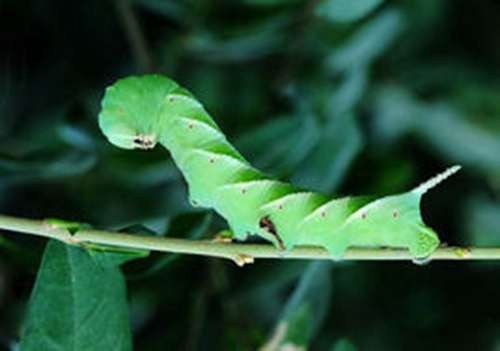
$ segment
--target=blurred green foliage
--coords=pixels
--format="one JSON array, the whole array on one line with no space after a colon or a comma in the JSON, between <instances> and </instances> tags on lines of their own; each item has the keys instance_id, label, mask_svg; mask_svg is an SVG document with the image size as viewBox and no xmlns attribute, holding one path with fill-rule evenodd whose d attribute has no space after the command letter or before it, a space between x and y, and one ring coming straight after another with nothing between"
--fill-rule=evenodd
<instances>
[{"instance_id":1,"label":"blurred green foliage","mask_svg":"<svg viewBox=\"0 0 500 351\"><path fill-rule=\"evenodd\" d=\"M500 245L500 3L495 0L358 0L224 0L196 1L152 0L22 1L2 0L0 6L0 213L32 218L62 218L115 230L141 224L139 232L191 238L212 237L226 225L220 218L188 206L184 181L164 149L146 153L121 151L108 144L97 128L96 117L104 88L119 77L153 71L173 77L197 95L241 152L260 169L304 187L331 193L380 195L405 190L452 164L463 164L463 172L425 197L423 215L449 244ZM418 350L422 349L491 350L500 347L500 309L496 303L500 284L498 263L433 263L421 268L408 263L325 263L260 261L243 269L217 259L154 254L124 264L132 340L136 350L252 350L277 339L277 345L322 350ZM58 319L57 310L78 300L53 300L62 278L46 277L49 258L44 259L28 315L28 302L46 240L0 232L0 348L17 346L23 329L55 319L63 323L59 335L76 332ZM50 244L54 261L72 257L98 270L84 252ZM44 320L36 320L42 278L53 283ZM129 332L123 318L93 325L116 335ZM99 283L73 289L80 292L78 303L91 302ZM112 299L102 292L102 305L96 304L97 319ZM121 276L115 265L111 273L119 286ZM120 294L120 286L108 294Z\"/></svg>"}]
</instances>

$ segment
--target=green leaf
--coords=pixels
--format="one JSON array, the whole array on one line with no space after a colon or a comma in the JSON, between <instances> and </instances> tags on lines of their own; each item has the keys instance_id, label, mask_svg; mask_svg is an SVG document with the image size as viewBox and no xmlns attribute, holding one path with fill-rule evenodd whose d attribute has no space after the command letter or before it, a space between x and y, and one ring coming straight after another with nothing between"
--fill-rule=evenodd
<instances>
[{"instance_id":1,"label":"green leaf","mask_svg":"<svg viewBox=\"0 0 500 351\"><path fill-rule=\"evenodd\" d=\"M308 154L317 144L320 132L319 127L312 115L294 115L274 119L267 123L247 133L238 139L236 143L236 147L251 158L253 163L257 168L266 170L279 175L286 174L294 169L306 158ZM277 141L270 148L269 141L273 140Z\"/></svg>"},{"instance_id":2,"label":"green leaf","mask_svg":"<svg viewBox=\"0 0 500 351\"><path fill-rule=\"evenodd\" d=\"M357 67L344 73L344 78L336 90L332 95L330 101L326 105L326 114L331 119L339 115L346 113L350 113L354 111L356 106L361 100L365 92L368 85L368 70L364 67Z\"/></svg>"},{"instance_id":3,"label":"green leaf","mask_svg":"<svg viewBox=\"0 0 500 351\"><path fill-rule=\"evenodd\" d=\"M194 213L184 213L174 217L171 221L167 232L167 236L177 237L181 236L185 238L193 239L198 239L208 232L212 219L212 214L209 212L196 212ZM144 271L142 271L132 276L135 278L142 278L154 275L161 271L181 257L182 255L175 253L162 253L160 256L156 255L152 255L151 260ZM141 235L149 232L149 235L158 235L156 233L141 225L135 225L120 231L122 232L135 233ZM232 233L228 231L227 232L232 235Z\"/></svg>"},{"instance_id":4,"label":"green leaf","mask_svg":"<svg viewBox=\"0 0 500 351\"><path fill-rule=\"evenodd\" d=\"M327 122L320 133L320 139L313 151L307 157L292 177L292 183L308 189L312 189L323 192L329 192L336 188L342 179L351 163L363 145L363 141L362 136L356 121L352 114L344 114Z\"/></svg>"},{"instance_id":5,"label":"green leaf","mask_svg":"<svg viewBox=\"0 0 500 351\"><path fill-rule=\"evenodd\" d=\"M314 262L309 265L302 275L300 280L288 301L283 309L282 314L272 336L266 345L267 349L274 349L279 350L278 346L295 350L305 350L313 336L322 324L329 306L332 287L331 280L329 274L331 265L326 262Z\"/></svg>"},{"instance_id":6,"label":"green leaf","mask_svg":"<svg viewBox=\"0 0 500 351\"><path fill-rule=\"evenodd\" d=\"M56 131L59 137L67 144L71 146L76 150L83 150L94 151L94 141L90 135L83 129L69 123L62 123L57 126Z\"/></svg>"},{"instance_id":7,"label":"green leaf","mask_svg":"<svg viewBox=\"0 0 500 351\"><path fill-rule=\"evenodd\" d=\"M350 22L358 20L366 16L378 7L384 0L323 0L318 5L316 10L317 14L334 22Z\"/></svg>"},{"instance_id":8,"label":"green leaf","mask_svg":"<svg viewBox=\"0 0 500 351\"><path fill-rule=\"evenodd\" d=\"M494 130L479 127L476 123L472 123L466 119L464 115L453 106L443 103L435 103L427 106L423 104L419 115L416 120L416 131L421 139L428 145L441 154L454 162L458 162L465 165L472 165L481 168L486 171L496 171L500 165L500 140ZM442 131L448 131L443 134ZM460 145L459 149L456 145Z\"/></svg>"},{"instance_id":9,"label":"green leaf","mask_svg":"<svg viewBox=\"0 0 500 351\"><path fill-rule=\"evenodd\" d=\"M146 257L149 255L149 251L136 249L119 247L106 245L86 244L84 248L85 248L92 257L97 264L103 267L107 267L118 266L129 261L137 259Z\"/></svg>"},{"instance_id":10,"label":"green leaf","mask_svg":"<svg viewBox=\"0 0 500 351\"><path fill-rule=\"evenodd\" d=\"M134 4L145 9L146 10L151 12L156 15L161 16L172 19L182 22L186 18L187 14L187 10L185 4L181 4L177 1L161 0L135 0Z\"/></svg>"},{"instance_id":11,"label":"green leaf","mask_svg":"<svg viewBox=\"0 0 500 351\"><path fill-rule=\"evenodd\" d=\"M330 298L332 290L332 282L329 275L331 266L330 262L312 262L304 272L292 295L290 297L285 307L281 318L282 322L287 322L289 326L286 340L292 341L296 344L305 346L319 328L326 316L330 302Z\"/></svg>"},{"instance_id":12,"label":"green leaf","mask_svg":"<svg viewBox=\"0 0 500 351\"><path fill-rule=\"evenodd\" d=\"M289 5L293 5L299 3L299 0L244 0L244 3L251 6L268 7L280 6Z\"/></svg>"},{"instance_id":13,"label":"green leaf","mask_svg":"<svg viewBox=\"0 0 500 351\"><path fill-rule=\"evenodd\" d=\"M480 246L500 246L500 201L496 201L480 196L476 196L468 201L465 207L466 211L465 210L466 217L464 221L467 232L468 240L469 244Z\"/></svg>"},{"instance_id":14,"label":"green leaf","mask_svg":"<svg viewBox=\"0 0 500 351\"><path fill-rule=\"evenodd\" d=\"M194 239L198 239L208 232L212 221L212 216L211 212L195 212L193 213L182 213L173 218L170 223L167 234L168 236L177 237L181 236L185 238Z\"/></svg>"},{"instance_id":15,"label":"green leaf","mask_svg":"<svg viewBox=\"0 0 500 351\"><path fill-rule=\"evenodd\" d=\"M331 350L332 351L357 351L357 348L347 339L343 338L334 344Z\"/></svg>"},{"instance_id":16,"label":"green leaf","mask_svg":"<svg viewBox=\"0 0 500 351\"><path fill-rule=\"evenodd\" d=\"M494 174L500 165L500 142L494 127L482 127L468 120L463 112L447 102L437 102L427 103L419 100L410 92L400 86L381 86L377 88L374 116L372 122L377 145L390 144L409 134L415 134L426 148L442 155L444 159L454 162L479 168Z\"/></svg>"},{"instance_id":17,"label":"green leaf","mask_svg":"<svg viewBox=\"0 0 500 351\"><path fill-rule=\"evenodd\" d=\"M406 25L404 17L400 11L391 9L383 12L369 21L360 28L340 47L335 47L331 54L326 59L327 65L331 71L336 72L344 71L370 65L374 60L378 58L386 52L389 46L393 44L396 39L402 32Z\"/></svg>"},{"instance_id":18,"label":"green leaf","mask_svg":"<svg viewBox=\"0 0 500 351\"><path fill-rule=\"evenodd\" d=\"M33 153L25 157L14 157L10 155L0 154L0 180L4 183L11 182L16 183L61 179L86 173L95 165L96 159L95 155L91 153L78 150L70 149L63 153L48 155L41 155Z\"/></svg>"},{"instance_id":19,"label":"green leaf","mask_svg":"<svg viewBox=\"0 0 500 351\"><path fill-rule=\"evenodd\" d=\"M101 266L84 250L55 241L49 241L46 249L29 304L25 327L19 348L24 351L39 350L131 350L131 339L127 307L125 286L122 274L118 266Z\"/></svg>"}]
</instances>

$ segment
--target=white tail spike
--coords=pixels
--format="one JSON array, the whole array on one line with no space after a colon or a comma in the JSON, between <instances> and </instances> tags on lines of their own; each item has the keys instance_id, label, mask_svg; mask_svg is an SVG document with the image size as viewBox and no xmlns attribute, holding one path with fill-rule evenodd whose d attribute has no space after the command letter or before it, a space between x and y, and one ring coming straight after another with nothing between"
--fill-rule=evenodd
<instances>
[{"instance_id":1,"label":"white tail spike","mask_svg":"<svg viewBox=\"0 0 500 351\"><path fill-rule=\"evenodd\" d=\"M457 172L461 169L461 165L456 165L447 169L443 172L439 174L425 182L419 185L419 186L412 190L412 192L417 194L420 196L424 195L427 191L433 188L446 179Z\"/></svg>"}]
</instances>

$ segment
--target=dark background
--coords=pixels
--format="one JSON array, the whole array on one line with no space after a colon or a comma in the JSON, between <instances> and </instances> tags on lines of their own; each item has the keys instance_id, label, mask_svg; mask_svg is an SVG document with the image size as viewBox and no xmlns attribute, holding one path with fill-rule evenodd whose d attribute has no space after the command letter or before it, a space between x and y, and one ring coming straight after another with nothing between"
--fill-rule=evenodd
<instances>
[{"instance_id":1,"label":"dark background","mask_svg":"<svg viewBox=\"0 0 500 351\"><path fill-rule=\"evenodd\" d=\"M260 169L304 187L328 193L382 195L407 190L453 164L461 164L464 170L423 197L423 217L449 245L500 246L500 3L496 0L408 0L383 2L366 15L351 18L334 6L336 1L264 0L169 1L165 0L10 1L1 0L0 7L0 213L30 218L58 217L113 229L141 223L159 234L193 238L211 237L226 224L216 215L189 207L184 182L165 150L124 152L109 145L96 126L103 89L121 76L153 72L169 75L194 93L241 152ZM496 350L500 349L500 266L494 262L433 262L423 267L408 263L317 263L293 261L259 261L240 270L231 262L208 258L152 254L149 258L126 264L134 345L137 350L193 349L255 349L264 343L281 320L296 326L297 343L321 351L344 339L360 350ZM15 342L46 240L11 234L0 236L0 346Z\"/></svg>"}]
</instances>

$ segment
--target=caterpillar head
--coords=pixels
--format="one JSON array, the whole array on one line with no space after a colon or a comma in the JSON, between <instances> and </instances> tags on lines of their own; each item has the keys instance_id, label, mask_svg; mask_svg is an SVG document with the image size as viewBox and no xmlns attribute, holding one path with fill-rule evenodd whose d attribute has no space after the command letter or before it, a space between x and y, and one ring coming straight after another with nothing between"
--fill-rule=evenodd
<instances>
[{"instance_id":1,"label":"caterpillar head","mask_svg":"<svg viewBox=\"0 0 500 351\"><path fill-rule=\"evenodd\" d=\"M177 83L165 77L157 75L149 75L140 77L134 76L121 79L106 89L99 118L99 125L103 133L113 145L126 149L149 149L155 147L162 124L161 118L165 97L169 94L180 89Z\"/></svg>"}]
</instances>

